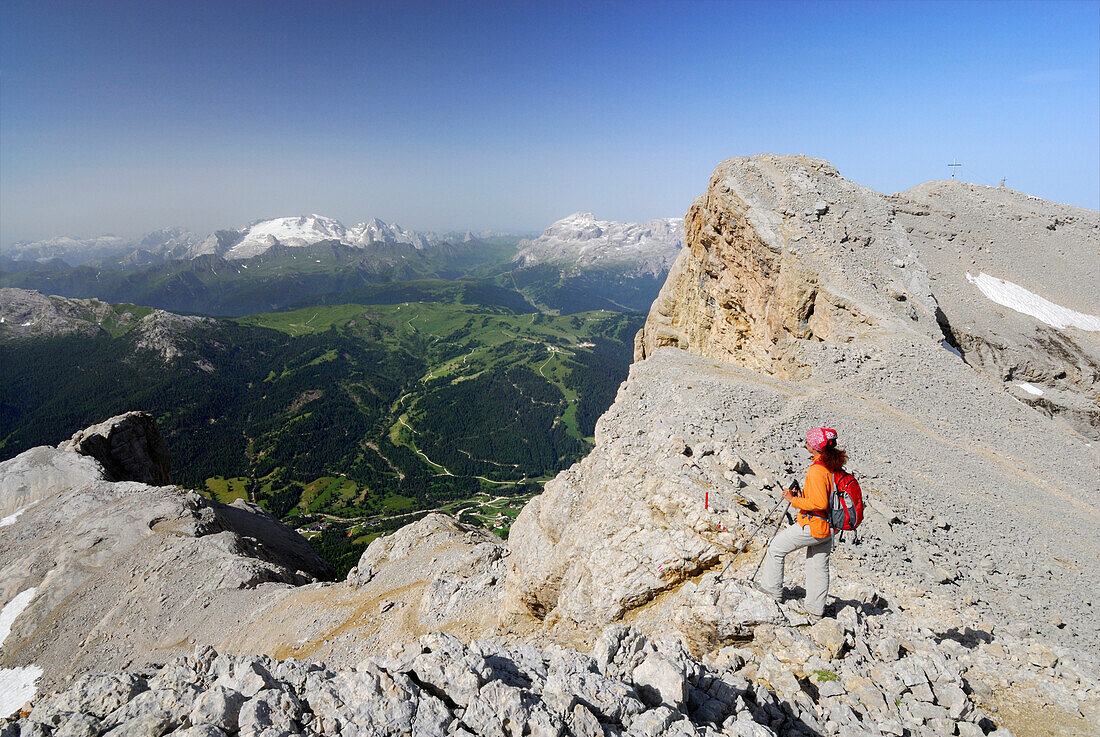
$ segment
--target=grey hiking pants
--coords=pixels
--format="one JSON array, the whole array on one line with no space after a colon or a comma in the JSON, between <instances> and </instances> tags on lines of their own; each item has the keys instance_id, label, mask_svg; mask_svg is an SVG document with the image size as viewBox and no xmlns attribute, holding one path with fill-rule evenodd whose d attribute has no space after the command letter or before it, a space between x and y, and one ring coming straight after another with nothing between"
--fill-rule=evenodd
<instances>
[{"instance_id":1,"label":"grey hiking pants","mask_svg":"<svg viewBox=\"0 0 1100 737\"><path fill-rule=\"evenodd\" d=\"M778 533L767 549L761 575L760 586L765 590L777 596L782 596L785 557L799 548L806 548L805 581L805 608L810 614L823 615L829 584L829 559L832 546L832 537L822 539L814 538L811 534L808 526L804 527L796 523Z\"/></svg>"}]
</instances>

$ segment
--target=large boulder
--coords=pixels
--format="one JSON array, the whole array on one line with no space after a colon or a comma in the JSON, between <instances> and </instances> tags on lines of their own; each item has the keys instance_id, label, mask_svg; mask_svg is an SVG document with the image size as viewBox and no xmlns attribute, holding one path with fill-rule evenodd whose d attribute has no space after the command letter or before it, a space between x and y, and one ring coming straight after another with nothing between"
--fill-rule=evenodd
<instances>
[{"instance_id":1,"label":"large boulder","mask_svg":"<svg viewBox=\"0 0 1100 737\"><path fill-rule=\"evenodd\" d=\"M112 481L135 481L152 485L166 485L172 483L169 452L152 415L146 412L128 412L77 432L71 439L60 444L57 448L95 458L104 468L108 479Z\"/></svg>"}]
</instances>

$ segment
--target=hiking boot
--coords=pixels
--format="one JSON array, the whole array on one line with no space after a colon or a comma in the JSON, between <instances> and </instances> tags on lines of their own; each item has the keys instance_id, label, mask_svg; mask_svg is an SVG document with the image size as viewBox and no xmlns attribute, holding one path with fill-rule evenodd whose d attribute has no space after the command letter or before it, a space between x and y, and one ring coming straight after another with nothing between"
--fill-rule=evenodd
<instances>
[{"instance_id":1,"label":"hiking boot","mask_svg":"<svg viewBox=\"0 0 1100 737\"><path fill-rule=\"evenodd\" d=\"M807 619L812 623L819 621L824 618L824 614L817 614L810 612L800 603L788 605L791 611Z\"/></svg>"},{"instance_id":2,"label":"hiking boot","mask_svg":"<svg viewBox=\"0 0 1100 737\"><path fill-rule=\"evenodd\" d=\"M762 585L755 581L751 582L752 588L759 592L760 592L769 597L778 603L782 601L782 596L773 593L764 588Z\"/></svg>"}]
</instances>

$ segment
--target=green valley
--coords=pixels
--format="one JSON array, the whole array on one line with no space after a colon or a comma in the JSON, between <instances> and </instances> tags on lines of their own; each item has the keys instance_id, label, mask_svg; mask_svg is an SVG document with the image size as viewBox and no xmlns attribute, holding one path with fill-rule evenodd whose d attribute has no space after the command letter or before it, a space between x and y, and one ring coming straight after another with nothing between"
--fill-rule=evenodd
<instances>
[{"instance_id":1,"label":"green valley","mask_svg":"<svg viewBox=\"0 0 1100 737\"><path fill-rule=\"evenodd\" d=\"M154 413L171 450L175 481L225 502L247 498L299 527L339 569L350 567L367 541L437 508L490 527L505 536L517 510L550 478L588 452L597 417L609 406L631 360L633 337L643 318L635 313L597 311L560 315L534 311L517 292L476 282L430 280L365 286L359 303L311 306L291 311L183 323L166 337L177 355L166 361L137 322L92 337L75 335L0 343L0 452L6 458L34 445L51 442L113 414L137 408Z\"/></svg>"}]
</instances>

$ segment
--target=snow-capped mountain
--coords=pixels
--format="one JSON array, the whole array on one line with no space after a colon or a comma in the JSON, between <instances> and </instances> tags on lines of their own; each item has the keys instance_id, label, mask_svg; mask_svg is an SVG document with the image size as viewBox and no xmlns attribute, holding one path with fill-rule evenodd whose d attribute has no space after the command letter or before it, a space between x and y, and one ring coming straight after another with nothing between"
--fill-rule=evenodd
<instances>
[{"instance_id":1,"label":"snow-capped mountain","mask_svg":"<svg viewBox=\"0 0 1100 737\"><path fill-rule=\"evenodd\" d=\"M223 230L213 233L194 248L190 255L217 254L229 260L250 258L262 254L277 244L287 247L303 247L326 241L335 241L351 247L367 247L374 243L405 243L421 250L440 241L434 234L407 230L395 224L389 224L377 218L348 228L336 219L314 214L309 216L287 217L256 221L240 231Z\"/></svg>"},{"instance_id":2,"label":"snow-capped mountain","mask_svg":"<svg viewBox=\"0 0 1100 737\"><path fill-rule=\"evenodd\" d=\"M520 250L514 259L525 267L544 263L570 267L616 267L639 273L662 274L670 268L684 243L684 218L661 218L642 223L630 223L596 220L592 213L577 212L554 223L537 238L521 241Z\"/></svg>"},{"instance_id":3,"label":"snow-capped mountain","mask_svg":"<svg viewBox=\"0 0 1100 737\"><path fill-rule=\"evenodd\" d=\"M276 244L288 247L308 246L324 241L336 241L347 246L364 248L376 243L407 244L421 250L441 243L444 239L439 235L411 230L375 218L348 228L336 219L314 214L306 216L286 217L255 221L240 229L221 229L203 237L185 229L176 227L164 228L147 234L136 240L111 235L89 238L58 237L32 242L19 242L6 249L4 255L17 261L44 261L60 258L73 267L96 259L117 260L120 265L136 265L171 259L193 258L209 254L218 255L228 259L245 259L262 254Z\"/></svg>"},{"instance_id":4,"label":"snow-capped mountain","mask_svg":"<svg viewBox=\"0 0 1100 737\"><path fill-rule=\"evenodd\" d=\"M352 243L365 246L375 242L402 243L409 244L421 249L434 245L440 241L439 237L431 233L425 233L405 229L396 224L389 224L377 218L372 218L369 222L356 225L348 231L348 238Z\"/></svg>"}]
</instances>

